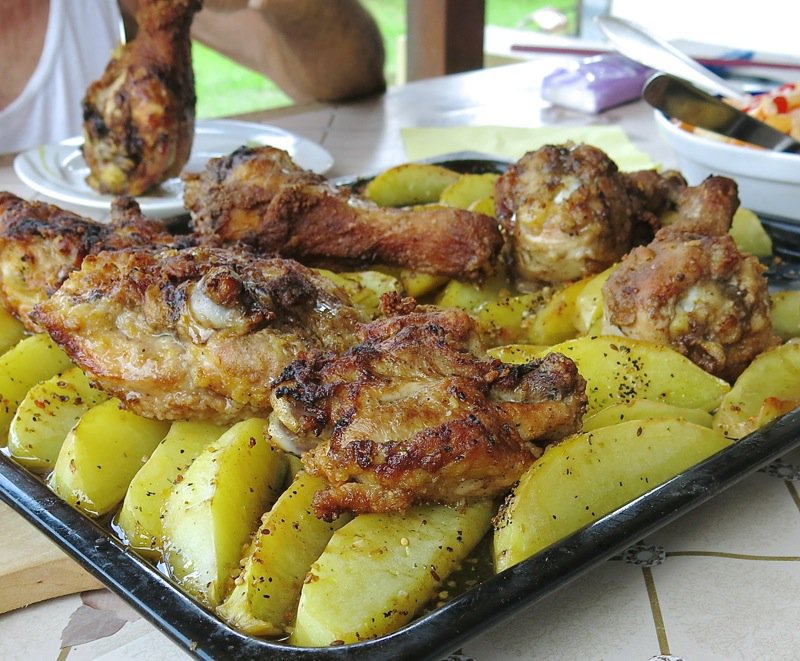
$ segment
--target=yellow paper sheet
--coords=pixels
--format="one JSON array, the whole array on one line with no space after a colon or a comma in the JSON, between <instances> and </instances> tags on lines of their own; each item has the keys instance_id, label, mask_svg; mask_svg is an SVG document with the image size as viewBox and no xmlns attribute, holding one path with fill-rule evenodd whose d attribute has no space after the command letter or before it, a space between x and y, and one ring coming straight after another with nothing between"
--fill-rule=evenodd
<instances>
[{"instance_id":1,"label":"yellow paper sheet","mask_svg":"<svg viewBox=\"0 0 800 661\"><path fill-rule=\"evenodd\" d=\"M568 141L588 143L605 151L621 170L635 170L652 168L656 165L649 156L634 145L621 127L605 125L592 126L557 126L530 128L491 126L471 126L442 128L432 127L402 129L401 133L408 160L417 160L460 151L475 151L516 161L527 151L534 150L546 144L560 144Z\"/></svg>"}]
</instances>

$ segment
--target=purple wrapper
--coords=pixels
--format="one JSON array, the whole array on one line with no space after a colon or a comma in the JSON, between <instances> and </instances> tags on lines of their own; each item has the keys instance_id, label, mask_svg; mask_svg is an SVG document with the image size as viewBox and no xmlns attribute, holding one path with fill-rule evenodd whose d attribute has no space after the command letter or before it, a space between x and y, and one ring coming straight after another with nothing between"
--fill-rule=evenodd
<instances>
[{"instance_id":1,"label":"purple wrapper","mask_svg":"<svg viewBox=\"0 0 800 661\"><path fill-rule=\"evenodd\" d=\"M644 84L653 71L618 54L606 54L583 59L573 67L557 69L544 78L542 86L542 97L549 102L588 113L598 113L621 104L640 98Z\"/></svg>"}]
</instances>

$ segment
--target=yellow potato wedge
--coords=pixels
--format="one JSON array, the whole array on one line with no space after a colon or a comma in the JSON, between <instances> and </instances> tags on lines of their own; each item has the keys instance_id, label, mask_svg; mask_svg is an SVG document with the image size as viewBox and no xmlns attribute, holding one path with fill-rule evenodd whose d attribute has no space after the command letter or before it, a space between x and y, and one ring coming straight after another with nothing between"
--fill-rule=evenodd
<instances>
[{"instance_id":1,"label":"yellow potato wedge","mask_svg":"<svg viewBox=\"0 0 800 661\"><path fill-rule=\"evenodd\" d=\"M486 305L499 299L504 282L494 279L490 279L480 285L454 280L450 280L437 296L435 302L437 306L445 308L458 308L471 313Z\"/></svg>"},{"instance_id":2,"label":"yellow potato wedge","mask_svg":"<svg viewBox=\"0 0 800 661\"><path fill-rule=\"evenodd\" d=\"M730 438L738 439L747 435L775 417L800 405L800 342L793 341L768 350L757 356L738 378L729 393L724 397L714 420L714 427Z\"/></svg>"},{"instance_id":3,"label":"yellow potato wedge","mask_svg":"<svg viewBox=\"0 0 800 661\"><path fill-rule=\"evenodd\" d=\"M17 408L28 392L33 386L62 372L71 366L71 361L63 351L45 334L37 334L24 339L0 356L0 445L6 445L10 425Z\"/></svg>"},{"instance_id":4,"label":"yellow potato wedge","mask_svg":"<svg viewBox=\"0 0 800 661\"><path fill-rule=\"evenodd\" d=\"M482 173L480 174L463 174L455 181L447 186L441 193L439 200L441 204L462 209L470 209L472 205L484 199L493 198L495 184L499 177L497 173Z\"/></svg>"},{"instance_id":5,"label":"yellow potato wedge","mask_svg":"<svg viewBox=\"0 0 800 661\"><path fill-rule=\"evenodd\" d=\"M488 346L502 345L519 341L526 334L525 327L526 320L535 314L542 304L542 298L540 294L533 293L514 296L501 296L496 301L488 303L479 308L474 314L480 325L483 338Z\"/></svg>"},{"instance_id":6,"label":"yellow potato wedge","mask_svg":"<svg viewBox=\"0 0 800 661\"><path fill-rule=\"evenodd\" d=\"M585 278L556 291L545 305L523 323L525 341L539 345L552 345L578 336L580 331L576 325L577 314L577 299L592 278ZM590 316L595 316L593 310Z\"/></svg>"},{"instance_id":7,"label":"yellow potato wedge","mask_svg":"<svg viewBox=\"0 0 800 661\"><path fill-rule=\"evenodd\" d=\"M346 643L373 638L392 631L408 622L427 601L434 596L438 587L480 540L489 528L493 507L487 500L458 509L441 506L428 506L413 508L405 513L360 515L335 533L320 557L313 565L302 591L294 630L290 638L292 644L314 647L326 646L335 642Z\"/></svg>"},{"instance_id":8,"label":"yellow potato wedge","mask_svg":"<svg viewBox=\"0 0 800 661\"><path fill-rule=\"evenodd\" d=\"M173 422L166 435L131 481L115 521L130 546L150 557L156 558L160 555L162 546L162 525L161 512L163 504L172 489L197 456L225 432L226 427L198 422L179 422Z\"/></svg>"},{"instance_id":9,"label":"yellow potato wedge","mask_svg":"<svg viewBox=\"0 0 800 661\"><path fill-rule=\"evenodd\" d=\"M112 398L94 407L84 414L66 437L49 480L49 487L62 499L93 516L100 516L113 510L122 500L131 481L169 429L169 423L146 419L121 408L119 399Z\"/></svg>"},{"instance_id":10,"label":"yellow potato wedge","mask_svg":"<svg viewBox=\"0 0 800 661\"><path fill-rule=\"evenodd\" d=\"M535 346L518 345L511 351L494 350L493 355L503 355L504 362L525 363L551 352L559 352L574 360L581 374L587 380L588 416L611 405L630 401L638 398L658 401L690 409L695 408L710 412L715 410L730 387L725 381L706 372L669 347L648 342L615 336L583 336L553 346L544 350Z\"/></svg>"},{"instance_id":11,"label":"yellow potato wedge","mask_svg":"<svg viewBox=\"0 0 800 661\"><path fill-rule=\"evenodd\" d=\"M730 232L740 251L749 253L759 257L767 257L772 255L772 241L757 215L753 211L739 206L733 217Z\"/></svg>"},{"instance_id":12,"label":"yellow potato wedge","mask_svg":"<svg viewBox=\"0 0 800 661\"><path fill-rule=\"evenodd\" d=\"M771 294L771 306L770 315L774 331L784 340L800 337L800 290L788 290L786 291L781 291Z\"/></svg>"},{"instance_id":13,"label":"yellow potato wedge","mask_svg":"<svg viewBox=\"0 0 800 661\"><path fill-rule=\"evenodd\" d=\"M543 456L528 469L496 517L493 550L496 571L500 572L539 552L586 525L636 498L729 445L730 441L717 431L677 419L635 420L579 434L547 448Z\"/></svg>"},{"instance_id":14,"label":"yellow potato wedge","mask_svg":"<svg viewBox=\"0 0 800 661\"><path fill-rule=\"evenodd\" d=\"M475 201L469 206L469 210L492 217L496 217L496 208L494 196L486 197Z\"/></svg>"},{"instance_id":15,"label":"yellow potato wedge","mask_svg":"<svg viewBox=\"0 0 800 661\"><path fill-rule=\"evenodd\" d=\"M26 333L25 329L21 322L0 306L0 355L15 345L25 337Z\"/></svg>"},{"instance_id":16,"label":"yellow potato wedge","mask_svg":"<svg viewBox=\"0 0 800 661\"><path fill-rule=\"evenodd\" d=\"M268 439L266 419L254 418L236 424L197 456L165 500L162 513L163 561L170 574L184 590L212 609L219 605L233 586L233 580L238 573L243 548L256 528L259 518L275 501L281 492L287 465L283 453L273 448Z\"/></svg>"},{"instance_id":17,"label":"yellow potato wedge","mask_svg":"<svg viewBox=\"0 0 800 661\"><path fill-rule=\"evenodd\" d=\"M611 274L615 270L617 265L613 265L604 271L589 278L576 297L575 306L575 315L573 322L580 333L585 334L592 332L602 319L604 304L603 287Z\"/></svg>"},{"instance_id":18,"label":"yellow potato wedge","mask_svg":"<svg viewBox=\"0 0 800 661\"><path fill-rule=\"evenodd\" d=\"M96 405L108 399L108 395L92 385L88 377L76 366L33 386L19 405L10 425L8 439L8 449L11 456L21 464L35 471L48 471L53 468L62 446L69 432L83 414Z\"/></svg>"},{"instance_id":19,"label":"yellow potato wedge","mask_svg":"<svg viewBox=\"0 0 800 661\"><path fill-rule=\"evenodd\" d=\"M591 431L603 427L621 423L626 421L667 418L681 418L698 425L711 428L713 423L713 416L708 412L701 409L681 407L663 402L637 398L629 402L621 403L609 406L584 419L582 431Z\"/></svg>"},{"instance_id":20,"label":"yellow potato wedge","mask_svg":"<svg viewBox=\"0 0 800 661\"><path fill-rule=\"evenodd\" d=\"M505 363L514 364L524 364L542 356L549 351L549 346L545 345L517 344L510 344L491 348L486 351L488 355Z\"/></svg>"},{"instance_id":21,"label":"yellow potato wedge","mask_svg":"<svg viewBox=\"0 0 800 661\"><path fill-rule=\"evenodd\" d=\"M364 192L365 196L380 206L394 207L416 205L437 202L445 188L460 178L459 173L437 165L413 163L407 163L387 169L370 181L367 185Z\"/></svg>"},{"instance_id":22,"label":"yellow potato wedge","mask_svg":"<svg viewBox=\"0 0 800 661\"><path fill-rule=\"evenodd\" d=\"M383 294L393 292L402 292L403 288L399 280L391 275L376 271L347 272L337 273L323 269L317 269L318 272L331 280L345 290L354 306L360 309L368 318L373 319L380 315L379 301Z\"/></svg>"},{"instance_id":23,"label":"yellow potato wedge","mask_svg":"<svg viewBox=\"0 0 800 661\"><path fill-rule=\"evenodd\" d=\"M317 518L312 509L312 499L315 493L325 487L325 481L301 471L271 509L262 518L244 560L244 567L232 592L217 610L218 614L233 627L250 635L280 636L285 634L288 626L293 622L304 581L313 562L317 560L334 532L350 520L350 516L342 516L330 523Z\"/></svg>"}]
</instances>

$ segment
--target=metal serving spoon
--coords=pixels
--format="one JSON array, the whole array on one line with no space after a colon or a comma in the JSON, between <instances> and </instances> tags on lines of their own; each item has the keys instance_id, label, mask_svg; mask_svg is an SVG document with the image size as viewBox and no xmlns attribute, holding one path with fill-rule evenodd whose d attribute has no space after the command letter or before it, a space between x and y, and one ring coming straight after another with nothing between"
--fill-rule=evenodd
<instances>
[{"instance_id":1,"label":"metal serving spoon","mask_svg":"<svg viewBox=\"0 0 800 661\"><path fill-rule=\"evenodd\" d=\"M641 26L621 18L604 15L595 19L599 28L620 53L633 60L651 68L673 74L691 82L711 92L742 101L748 99L741 91L731 86L723 79L704 67L668 42L655 36Z\"/></svg>"},{"instance_id":2,"label":"metal serving spoon","mask_svg":"<svg viewBox=\"0 0 800 661\"><path fill-rule=\"evenodd\" d=\"M662 111L668 116L711 131L772 150L781 152L800 153L800 143L784 133L762 122L696 87L687 81L669 74L659 73L652 76L645 85L643 92L644 99L652 106Z\"/></svg>"}]
</instances>

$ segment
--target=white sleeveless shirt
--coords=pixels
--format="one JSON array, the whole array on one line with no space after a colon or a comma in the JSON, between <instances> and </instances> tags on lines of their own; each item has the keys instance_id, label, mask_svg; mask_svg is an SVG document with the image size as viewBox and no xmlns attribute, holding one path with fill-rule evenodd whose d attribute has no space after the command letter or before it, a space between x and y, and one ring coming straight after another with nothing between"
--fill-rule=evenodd
<instances>
[{"instance_id":1,"label":"white sleeveless shirt","mask_svg":"<svg viewBox=\"0 0 800 661\"><path fill-rule=\"evenodd\" d=\"M20 95L0 112L0 153L18 151L68 138L81 133L82 117L81 101L89 84L99 78L120 40L121 32L121 16L116 0L50 0L49 18L43 48L37 67Z\"/></svg>"}]
</instances>

